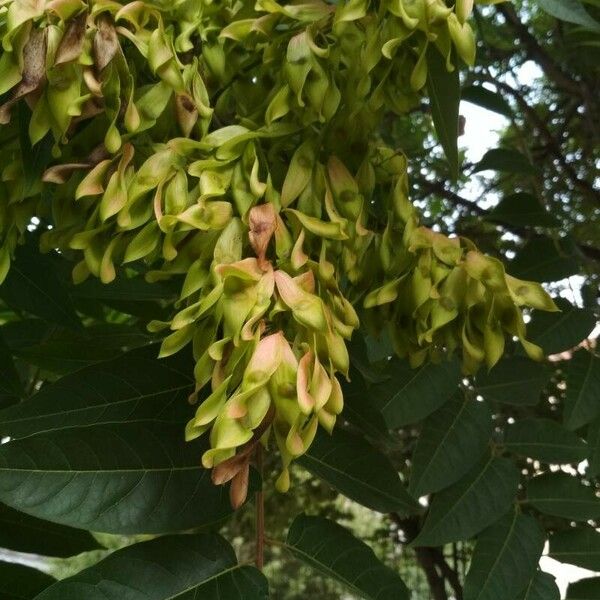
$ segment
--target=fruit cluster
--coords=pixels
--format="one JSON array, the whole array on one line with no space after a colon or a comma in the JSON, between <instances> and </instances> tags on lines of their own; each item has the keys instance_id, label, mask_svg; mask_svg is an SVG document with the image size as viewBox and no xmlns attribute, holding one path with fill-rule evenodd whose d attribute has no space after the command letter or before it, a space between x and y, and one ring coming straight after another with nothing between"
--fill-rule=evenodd
<instances>
[{"instance_id":1,"label":"fruit cluster","mask_svg":"<svg viewBox=\"0 0 600 600\"><path fill-rule=\"evenodd\" d=\"M397 352L416 366L461 348L465 372L472 373L482 364L491 367L503 354L505 335L518 337L529 355L540 359L542 350L526 341L521 306L553 310L554 304L539 285L510 278L499 261L480 253L469 240L447 237L421 226L408 197L407 159L381 142L383 115L403 115L419 104L428 78L427 53L440 52L449 71L474 60L475 40L467 22L474 0L460 0L450 9L443 0L361 0L279 3L274 0L165 0L122 2L111 0L0 0L0 142L10 159L3 166L0 188L0 277L8 272L10 257L33 215L53 225L42 237L42 249L59 248L67 256L80 256L72 274L77 283L93 275L108 284L123 264L143 265L149 281L178 277L184 280L171 322L151 322L153 331L169 331L161 348L165 356L193 343L197 394L204 398L185 433L190 440L210 430L210 448L201 459L218 484L231 480L235 505L244 499L250 457L256 445L274 436L284 465L276 487L289 488L289 463L308 449L319 425L330 432L344 405L338 375L348 376L349 361L346 343L360 324L376 332L388 328ZM52 163L37 180L23 154L28 143L33 149L48 146Z\"/></svg>"}]
</instances>

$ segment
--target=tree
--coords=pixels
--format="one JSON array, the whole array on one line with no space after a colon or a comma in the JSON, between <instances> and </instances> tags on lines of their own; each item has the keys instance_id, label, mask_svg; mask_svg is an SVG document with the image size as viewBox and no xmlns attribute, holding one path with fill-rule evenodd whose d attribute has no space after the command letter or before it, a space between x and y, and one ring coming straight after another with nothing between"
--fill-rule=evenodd
<instances>
[{"instance_id":1,"label":"tree","mask_svg":"<svg viewBox=\"0 0 600 600\"><path fill-rule=\"evenodd\" d=\"M598 570L597 498L600 362L587 337L596 324L598 265L597 133L595 3L507 3L429 0L386 2L147 2L6 0L0 4L0 142L4 159L0 192L0 297L2 301L0 412L0 547L62 558L100 547L93 533L145 536L59 583L24 567L1 563L3 595L47 598L267 598L265 545L276 560L289 556L337 581L357 597L398 599L424 595L343 524L328 488L385 517L392 545L420 566L434 600L558 599L554 580L537 568L546 539L553 557ZM501 143L476 165L465 165L458 148L462 97L510 118ZM484 182L486 195L501 198L491 211L461 195L461 185L478 172L497 172ZM582 307L558 297L563 277L586 273ZM544 79L527 90L510 76L526 61L537 62ZM234 534L250 532L256 548L233 551ZM599 596L596 580L579 584L589 597ZM557 36L543 36L550 23Z\"/></svg>"}]
</instances>

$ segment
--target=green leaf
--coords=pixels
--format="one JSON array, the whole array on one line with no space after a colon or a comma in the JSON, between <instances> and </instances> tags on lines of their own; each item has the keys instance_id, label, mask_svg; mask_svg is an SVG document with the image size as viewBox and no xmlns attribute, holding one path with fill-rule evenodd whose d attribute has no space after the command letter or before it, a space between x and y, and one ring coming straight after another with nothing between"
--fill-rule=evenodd
<instances>
[{"instance_id":1,"label":"green leaf","mask_svg":"<svg viewBox=\"0 0 600 600\"><path fill-rule=\"evenodd\" d=\"M528 339L541 346L547 355L555 354L572 349L589 336L597 322L593 310L578 308L563 298L556 298L555 303L562 312L548 313L536 311L528 328Z\"/></svg>"},{"instance_id":2,"label":"green leaf","mask_svg":"<svg viewBox=\"0 0 600 600\"><path fill-rule=\"evenodd\" d=\"M393 348L389 335L382 334L378 339L367 335L363 336L360 331L354 333L352 338L348 343L348 349L352 368L359 372L365 382L370 384L384 382L388 377L385 371L389 361L389 358L395 354Z\"/></svg>"},{"instance_id":3,"label":"green leaf","mask_svg":"<svg viewBox=\"0 0 600 600\"><path fill-rule=\"evenodd\" d=\"M32 147L29 132L29 126L31 121L32 113L26 102L18 102L18 109L19 135L19 144L21 152L21 158L23 166L24 183L23 194L24 198L28 197L35 188L39 189L41 178L52 158L52 149L54 145L54 140L51 133L47 134L38 142Z\"/></svg>"},{"instance_id":4,"label":"green leaf","mask_svg":"<svg viewBox=\"0 0 600 600\"><path fill-rule=\"evenodd\" d=\"M66 287L57 274L54 268L54 261L47 255L42 255L32 243L17 248L15 260L11 264L10 270L4 282L0 287L0 297L10 306L39 317L45 320L70 328L79 328L81 325Z\"/></svg>"},{"instance_id":5,"label":"green leaf","mask_svg":"<svg viewBox=\"0 0 600 600\"><path fill-rule=\"evenodd\" d=\"M104 301L111 300L133 302L152 302L177 298L177 290L172 288L167 282L161 282L149 283L139 276L128 278L121 272L116 279L109 284L104 284L94 277L80 284L73 286L72 291L73 296Z\"/></svg>"},{"instance_id":6,"label":"green leaf","mask_svg":"<svg viewBox=\"0 0 600 600\"><path fill-rule=\"evenodd\" d=\"M587 433L587 438L589 449L589 462L588 473L593 476L598 476L600 473L600 418L590 423Z\"/></svg>"},{"instance_id":7,"label":"green leaf","mask_svg":"<svg viewBox=\"0 0 600 600\"><path fill-rule=\"evenodd\" d=\"M559 221L550 213L546 209L534 195L524 192L517 192L502 199L499 204L486 214L486 219L491 221L509 224L519 227L546 227L550 228L559 226Z\"/></svg>"},{"instance_id":8,"label":"green leaf","mask_svg":"<svg viewBox=\"0 0 600 600\"><path fill-rule=\"evenodd\" d=\"M538 173L536 169L523 154L517 151L501 148L489 150L475 166L473 173L478 173L483 171L490 170L512 174L531 175Z\"/></svg>"},{"instance_id":9,"label":"green leaf","mask_svg":"<svg viewBox=\"0 0 600 600\"><path fill-rule=\"evenodd\" d=\"M0 380L0 409L16 402L24 395L23 387L19 376L14 364L13 358L9 349L5 343L0 331L0 371L1 375Z\"/></svg>"},{"instance_id":10,"label":"green leaf","mask_svg":"<svg viewBox=\"0 0 600 600\"><path fill-rule=\"evenodd\" d=\"M506 449L518 454L547 463L560 464L578 463L586 459L588 455L588 446L579 436L563 427L558 423L550 419L542 419L528 418L517 421L506 428L505 443Z\"/></svg>"},{"instance_id":11,"label":"green leaf","mask_svg":"<svg viewBox=\"0 0 600 600\"><path fill-rule=\"evenodd\" d=\"M46 588L56 582L53 578L35 569L18 564L0 562L0 597L3 600L29 600L34 598Z\"/></svg>"},{"instance_id":12,"label":"green leaf","mask_svg":"<svg viewBox=\"0 0 600 600\"><path fill-rule=\"evenodd\" d=\"M320 431L306 454L299 459L300 464L316 476L324 480L341 493L364 506L383 513L397 512L403 515L420 511L420 507L410 496L402 484L396 470L387 457L362 438L336 427L331 435Z\"/></svg>"},{"instance_id":13,"label":"green leaf","mask_svg":"<svg viewBox=\"0 0 600 600\"><path fill-rule=\"evenodd\" d=\"M567 563L586 569L596 571L600 571L600 534L594 529L590 527L583 528L573 528L556 533L550 537L550 542L549 555L556 560L560 562Z\"/></svg>"},{"instance_id":14,"label":"green leaf","mask_svg":"<svg viewBox=\"0 0 600 600\"><path fill-rule=\"evenodd\" d=\"M56 583L38 596L38 600L121 600L191 600L195 598L210 600L266 600L268 596L268 583L264 576L254 567L239 565L233 549L221 536L215 534L167 536L130 546L113 553L103 560L69 578Z\"/></svg>"},{"instance_id":15,"label":"green leaf","mask_svg":"<svg viewBox=\"0 0 600 600\"><path fill-rule=\"evenodd\" d=\"M184 443L181 425L139 422L56 429L0 445L0 500L10 506L36 517L62 524L101 532L125 534L160 533L179 531L214 523L231 514L227 487L212 485L209 471L200 466L200 458L206 446L202 440L197 443Z\"/></svg>"},{"instance_id":16,"label":"green leaf","mask_svg":"<svg viewBox=\"0 0 600 600\"><path fill-rule=\"evenodd\" d=\"M534 518L511 511L512 512L490 527L479 536L464 586L464 600L505 600L513 598L523 590L536 572L538 562L543 550L545 539L544 533Z\"/></svg>"},{"instance_id":17,"label":"green leaf","mask_svg":"<svg viewBox=\"0 0 600 600\"><path fill-rule=\"evenodd\" d=\"M392 570L382 564L369 547L338 524L324 518L300 515L292 523L287 538L287 546L295 557L320 572L339 581L355 595L368 600L409 600L409 592L399 576Z\"/></svg>"},{"instance_id":18,"label":"green leaf","mask_svg":"<svg viewBox=\"0 0 600 600\"><path fill-rule=\"evenodd\" d=\"M452 179L457 179L459 167L458 140L459 106L460 102L460 88L459 71L455 68L452 73L447 71L445 59L435 45L431 44L427 50L427 83L432 116L437 136L444 150L449 166Z\"/></svg>"},{"instance_id":19,"label":"green leaf","mask_svg":"<svg viewBox=\"0 0 600 600\"><path fill-rule=\"evenodd\" d=\"M481 85L472 85L462 89L462 99L470 103L507 117L512 119L513 112L509 104L501 94L493 91Z\"/></svg>"},{"instance_id":20,"label":"green leaf","mask_svg":"<svg viewBox=\"0 0 600 600\"><path fill-rule=\"evenodd\" d=\"M409 486L409 491L416 497L443 489L460 479L464 475L478 462L489 443L493 427L491 411L486 403L469 400L453 399L432 415L424 423L412 459L412 468Z\"/></svg>"},{"instance_id":21,"label":"green leaf","mask_svg":"<svg viewBox=\"0 0 600 600\"><path fill-rule=\"evenodd\" d=\"M458 361L452 360L437 364L429 363L417 369L412 369L406 361L394 361L392 375L388 381L373 386L372 392L389 427L394 428L401 427L421 421L443 405L455 393L461 376Z\"/></svg>"},{"instance_id":22,"label":"green leaf","mask_svg":"<svg viewBox=\"0 0 600 600\"><path fill-rule=\"evenodd\" d=\"M564 417L565 425L570 429L577 429L589 423L600 415L600 404L598 400L598 392L600 388L600 359L586 350L580 350L573 355L571 359L566 362L565 373L567 389L565 398Z\"/></svg>"},{"instance_id":23,"label":"green leaf","mask_svg":"<svg viewBox=\"0 0 600 600\"><path fill-rule=\"evenodd\" d=\"M3 325L0 330L7 346L14 356L24 349L41 343L47 337L51 336L53 331L60 329L56 325L37 318L26 318L16 321L12 321ZM61 332L67 330L60 328Z\"/></svg>"},{"instance_id":24,"label":"green leaf","mask_svg":"<svg viewBox=\"0 0 600 600\"><path fill-rule=\"evenodd\" d=\"M600 23L590 15L582 3L578 0L539 0L539 4L544 11L558 19L574 24L582 26L592 31L600 32Z\"/></svg>"},{"instance_id":25,"label":"green leaf","mask_svg":"<svg viewBox=\"0 0 600 600\"><path fill-rule=\"evenodd\" d=\"M532 239L519 251L514 259L508 266L508 272L517 278L539 282L547 282L558 281L580 272L581 268L581 262L578 250L570 239L554 240L548 237L539 236Z\"/></svg>"},{"instance_id":26,"label":"green leaf","mask_svg":"<svg viewBox=\"0 0 600 600\"><path fill-rule=\"evenodd\" d=\"M0 503L0 547L20 552L57 557L69 557L101 547L89 532L84 531L56 524L29 516Z\"/></svg>"},{"instance_id":27,"label":"green leaf","mask_svg":"<svg viewBox=\"0 0 600 600\"><path fill-rule=\"evenodd\" d=\"M186 353L165 359L155 359L158 349L154 346L123 354L112 360L88 367L45 386L30 399L0 411L0 436L22 437L43 432L54 432L75 427L128 422L183 425L190 416L191 407L186 400L193 388L191 377L191 361L188 369Z\"/></svg>"},{"instance_id":28,"label":"green leaf","mask_svg":"<svg viewBox=\"0 0 600 600\"><path fill-rule=\"evenodd\" d=\"M532 478L527 487L527 502L541 512L550 515L577 521L585 521L600 517L600 500L596 497L594 488L583 484L574 476L563 473L548 473Z\"/></svg>"},{"instance_id":29,"label":"green leaf","mask_svg":"<svg viewBox=\"0 0 600 600\"><path fill-rule=\"evenodd\" d=\"M549 380L552 372L544 365L520 356L505 357L488 372L481 370L477 375L475 381L476 392L488 400L514 405L534 406L539 402L541 392Z\"/></svg>"},{"instance_id":30,"label":"green leaf","mask_svg":"<svg viewBox=\"0 0 600 600\"><path fill-rule=\"evenodd\" d=\"M600 600L600 577L595 577L591 578L583 579L577 582L570 584L567 590L566 600Z\"/></svg>"},{"instance_id":31,"label":"green leaf","mask_svg":"<svg viewBox=\"0 0 600 600\"><path fill-rule=\"evenodd\" d=\"M36 319L11 323L11 335L15 334L14 330L25 329L36 323L42 333L38 342L15 350L15 355L19 358L46 371L56 374L67 374L92 364L110 359L126 350L147 344L154 339L147 333L125 324L108 324L93 325L84 329L77 331L60 328L56 326L44 327L44 322ZM21 340L19 345L24 344Z\"/></svg>"},{"instance_id":32,"label":"green leaf","mask_svg":"<svg viewBox=\"0 0 600 600\"><path fill-rule=\"evenodd\" d=\"M515 498L519 480L519 472L513 463L506 459L487 456L463 478L448 488L434 496L422 530L413 542L413 546L437 546L456 541L469 539L493 523L506 512Z\"/></svg>"},{"instance_id":33,"label":"green leaf","mask_svg":"<svg viewBox=\"0 0 600 600\"><path fill-rule=\"evenodd\" d=\"M556 584L555 578L551 575L538 570L533 577L527 586L515 600L560 600L560 591Z\"/></svg>"},{"instance_id":34,"label":"green leaf","mask_svg":"<svg viewBox=\"0 0 600 600\"><path fill-rule=\"evenodd\" d=\"M366 434L377 439L388 438L388 433L387 426L382 414L376 408L371 398L371 394L366 385L362 375L355 369L351 367L350 374L350 381L342 380L341 384L344 397L344 416L351 423L360 429Z\"/></svg>"}]
</instances>

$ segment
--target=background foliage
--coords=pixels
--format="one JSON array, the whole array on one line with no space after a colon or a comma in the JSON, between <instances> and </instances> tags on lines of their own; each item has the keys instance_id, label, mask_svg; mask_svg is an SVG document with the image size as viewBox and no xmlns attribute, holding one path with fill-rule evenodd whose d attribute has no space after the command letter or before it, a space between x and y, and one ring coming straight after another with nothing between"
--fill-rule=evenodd
<instances>
[{"instance_id":1,"label":"background foliage","mask_svg":"<svg viewBox=\"0 0 600 600\"><path fill-rule=\"evenodd\" d=\"M346 407L342 426L318 438L299 464L293 492L283 497L266 485L267 574L272 598L402 598L410 588L414 598L482 600L556 600L559 596L554 580L536 567L547 539L550 557L600 572L600 499L600 359L589 335L597 323L600 268L599 123L600 10L597 2L539 0L476 7L475 20L479 40L477 65L462 80L462 99L507 117L500 143L474 165L464 161L456 183L434 128L436 105L424 102L404 118L390 115L380 135L410 158L412 195L431 227L468 236L485 251L506 261L512 274L544 283L559 299L560 313L533 314L528 334L551 358L542 364L531 361L514 344L495 369L464 379L456 365L426 365L414 371L391 355L390 341L357 331L351 344L351 382L345 385ZM185 400L192 389L192 359L185 352L157 361L157 337L146 330L146 322L164 311L177 292L170 282L148 283L137 275L105 285L95 281L72 285L69 262L61 253L38 254L36 237L49 223L34 222L0 290L0 409L0 519L0 546L12 552L56 557L43 565L60 583L32 568L0 562L0 598L43 598L165 598L193 589L200 597L263 598L268 584L253 568L255 526L252 500L232 517L226 490L214 487L198 460L205 442L184 443L180 432L191 411ZM33 182L42 172L44 146L30 148L23 137L23 154ZM600 580L592 579L570 586L567 598L600 598ZM277 465L266 459L264 480L275 478ZM18 118L30 119L24 105ZM172 532L195 532L185 538Z\"/></svg>"}]
</instances>

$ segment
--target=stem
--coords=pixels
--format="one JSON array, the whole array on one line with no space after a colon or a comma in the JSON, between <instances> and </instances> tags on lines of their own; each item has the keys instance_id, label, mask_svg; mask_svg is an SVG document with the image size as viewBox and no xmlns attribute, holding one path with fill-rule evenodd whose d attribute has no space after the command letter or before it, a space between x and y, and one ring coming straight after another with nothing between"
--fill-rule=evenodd
<instances>
[{"instance_id":1,"label":"stem","mask_svg":"<svg viewBox=\"0 0 600 600\"><path fill-rule=\"evenodd\" d=\"M418 564L424 572L430 589L432 600L448 600L448 594L446 590L446 580L448 580L454 590L458 600L462 600L462 587L458 579L458 575L450 567L446 562L440 548L420 547L414 547L413 549ZM389 516L396 526L404 532L408 544L416 537L418 531L418 523L414 518L403 519L395 513L391 513Z\"/></svg>"},{"instance_id":2,"label":"stem","mask_svg":"<svg viewBox=\"0 0 600 600\"><path fill-rule=\"evenodd\" d=\"M263 452L261 444L259 442L256 447L256 452L255 456L257 469L261 477L261 486L260 490L256 492L255 496L256 510L256 552L255 563L257 568L262 571L264 564L265 527L264 518L264 492L262 487L263 465Z\"/></svg>"},{"instance_id":3,"label":"stem","mask_svg":"<svg viewBox=\"0 0 600 600\"><path fill-rule=\"evenodd\" d=\"M419 548L415 548L415 553L418 563L424 571L434 600L448 600L448 595L445 588L445 578L437 571L434 557L434 553L431 548L421 547Z\"/></svg>"}]
</instances>

